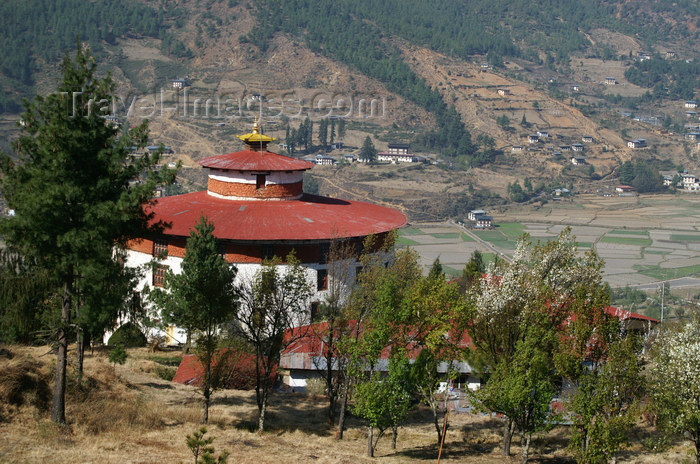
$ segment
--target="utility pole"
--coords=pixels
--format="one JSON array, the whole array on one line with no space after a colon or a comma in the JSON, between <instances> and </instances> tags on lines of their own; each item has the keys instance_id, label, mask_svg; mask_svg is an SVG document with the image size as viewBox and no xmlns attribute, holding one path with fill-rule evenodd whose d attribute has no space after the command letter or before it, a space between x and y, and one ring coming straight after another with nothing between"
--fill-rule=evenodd
<instances>
[{"instance_id":1,"label":"utility pole","mask_svg":"<svg viewBox=\"0 0 700 464\"><path fill-rule=\"evenodd\" d=\"M661 323L663 323L664 319L664 306L665 286L665 282L662 282L662 286L661 305Z\"/></svg>"}]
</instances>

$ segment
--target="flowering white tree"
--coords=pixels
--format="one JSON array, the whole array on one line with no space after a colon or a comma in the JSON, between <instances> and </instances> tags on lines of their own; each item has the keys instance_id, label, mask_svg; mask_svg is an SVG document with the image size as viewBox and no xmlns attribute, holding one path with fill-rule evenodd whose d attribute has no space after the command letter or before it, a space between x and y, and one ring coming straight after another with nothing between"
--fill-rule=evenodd
<instances>
[{"instance_id":1,"label":"flowering white tree","mask_svg":"<svg viewBox=\"0 0 700 464\"><path fill-rule=\"evenodd\" d=\"M696 463L700 464L700 317L696 316L693 320L680 326L667 329L659 338L654 351L654 363L652 369L651 389L658 416L658 422L661 429L667 433L680 433L690 437L695 444Z\"/></svg>"},{"instance_id":2,"label":"flowering white tree","mask_svg":"<svg viewBox=\"0 0 700 464\"><path fill-rule=\"evenodd\" d=\"M591 336L596 326L606 319L603 312L608 303L607 294L602 283L602 260L592 251L579 255L574 237L568 227L553 241L533 246L528 236L524 236L518 244L511 263L500 262L489 266L485 275L468 293L477 313L469 330L475 346L472 361L484 371L510 373L514 375L519 370L511 368L519 347L533 331L546 332L556 331L560 336L541 336L536 350L552 354L547 361L552 372L556 366L558 374L573 378L580 369L582 359L591 354ZM504 406L490 400L487 409L505 414L503 454L510 455L510 440L517 424ZM513 380L503 378L503 383Z\"/></svg>"}]
</instances>

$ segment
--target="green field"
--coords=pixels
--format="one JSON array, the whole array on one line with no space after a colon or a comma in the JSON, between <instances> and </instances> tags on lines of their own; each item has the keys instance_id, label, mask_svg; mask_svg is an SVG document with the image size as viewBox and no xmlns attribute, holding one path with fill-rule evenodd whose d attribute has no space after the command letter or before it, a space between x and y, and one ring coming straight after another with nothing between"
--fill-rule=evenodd
<instances>
[{"instance_id":1,"label":"green field","mask_svg":"<svg viewBox=\"0 0 700 464\"><path fill-rule=\"evenodd\" d=\"M520 223L504 223L498 225L496 230L507 237L512 240L516 240L520 238L525 232L525 227Z\"/></svg>"},{"instance_id":2,"label":"green field","mask_svg":"<svg viewBox=\"0 0 700 464\"><path fill-rule=\"evenodd\" d=\"M405 227L401 229L399 229L399 235L401 236L416 235L421 235L425 234L420 229L413 227Z\"/></svg>"},{"instance_id":3,"label":"green field","mask_svg":"<svg viewBox=\"0 0 700 464\"><path fill-rule=\"evenodd\" d=\"M612 230L607 234L635 235L647 237L648 237L648 231L638 230L616 229L617 230Z\"/></svg>"},{"instance_id":4,"label":"green field","mask_svg":"<svg viewBox=\"0 0 700 464\"><path fill-rule=\"evenodd\" d=\"M454 240L460 239L460 233L438 233L434 234L429 234L433 237L439 239L456 239Z\"/></svg>"},{"instance_id":5,"label":"green field","mask_svg":"<svg viewBox=\"0 0 700 464\"><path fill-rule=\"evenodd\" d=\"M672 234L671 237L671 241L684 242L700 242L700 235L682 234Z\"/></svg>"},{"instance_id":6,"label":"green field","mask_svg":"<svg viewBox=\"0 0 700 464\"><path fill-rule=\"evenodd\" d=\"M408 246L419 245L419 243L409 238L403 236L399 236L396 241L396 244L400 246Z\"/></svg>"},{"instance_id":7,"label":"green field","mask_svg":"<svg viewBox=\"0 0 700 464\"><path fill-rule=\"evenodd\" d=\"M605 235L601 240L601 242L618 244L627 245L640 246L644 247L649 246L653 243L651 239L640 238L620 237L613 237Z\"/></svg>"},{"instance_id":8,"label":"green field","mask_svg":"<svg viewBox=\"0 0 700 464\"><path fill-rule=\"evenodd\" d=\"M640 274L660 280L665 280L689 276L696 274L700 274L700 265L687 266L670 269L666 268L661 268L660 266L636 265L632 267L640 273Z\"/></svg>"}]
</instances>

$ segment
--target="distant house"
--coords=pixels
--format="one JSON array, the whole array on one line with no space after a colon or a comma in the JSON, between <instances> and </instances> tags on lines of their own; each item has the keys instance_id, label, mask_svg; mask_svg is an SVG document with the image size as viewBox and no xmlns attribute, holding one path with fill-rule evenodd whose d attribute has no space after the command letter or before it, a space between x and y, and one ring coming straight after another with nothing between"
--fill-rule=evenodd
<instances>
[{"instance_id":1,"label":"distant house","mask_svg":"<svg viewBox=\"0 0 700 464\"><path fill-rule=\"evenodd\" d=\"M513 146L512 149L513 152L519 152L523 151L523 146L519 145L515 146Z\"/></svg>"},{"instance_id":2,"label":"distant house","mask_svg":"<svg viewBox=\"0 0 700 464\"><path fill-rule=\"evenodd\" d=\"M403 163L411 163L420 161L421 158L408 152L409 144L405 143L388 143L388 151L377 153L377 161L384 162L391 162L392 164Z\"/></svg>"},{"instance_id":3,"label":"distant house","mask_svg":"<svg viewBox=\"0 0 700 464\"><path fill-rule=\"evenodd\" d=\"M317 155L314 161L315 165L332 165L336 163L335 159L329 156L321 155Z\"/></svg>"},{"instance_id":4,"label":"distant house","mask_svg":"<svg viewBox=\"0 0 700 464\"><path fill-rule=\"evenodd\" d=\"M492 223L493 219L492 217L487 215L483 215L478 218L475 222L475 228L485 229L486 228L490 228L494 225Z\"/></svg>"},{"instance_id":5,"label":"distant house","mask_svg":"<svg viewBox=\"0 0 700 464\"><path fill-rule=\"evenodd\" d=\"M567 151L571 151L571 146L569 145L563 145L559 146L559 148L562 152Z\"/></svg>"},{"instance_id":6,"label":"distant house","mask_svg":"<svg viewBox=\"0 0 700 464\"><path fill-rule=\"evenodd\" d=\"M617 81L615 77L606 77L604 81L604 84L607 85L616 85L617 83Z\"/></svg>"},{"instance_id":7,"label":"distant house","mask_svg":"<svg viewBox=\"0 0 700 464\"><path fill-rule=\"evenodd\" d=\"M189 78L190 77L186 76L183 78L179 78L173 79L171 84L174 89L182 89L189 86Z\"/></svg>"},{"instance_id":8,"label":"distant house","mask_svg":"<svg viewBox=\"0 0 700 464\"><path fill-rule=\"evenodd\" d=\"M676 52L672 50L667 50L669 51L666 51L665 55L667 59L675 58L676 56Z\"/></svg>"},{"instance_id":9,"label":"distant house","mask_svg":"<svg viewBox=\"0 0 700 464\"><path fill-rule=\"evenodd\" d=\"M644 61L651 60L651 55L647 53L643 52L639 52L637 56L637 60L640 61Z\"/></svg>"},{"instance_id":10,"label":"distant house","mask_svg":"<svg viewBox=\"0 0 700 464\"><path fill-rule=\"evenodd\" d=\"M615 187L615 191L619 193L630 193L635 191L634 187L627 185L619 185Z\"/></svg>"},{"instance_id":11,"label":"distant house","mask_svg":"<svg viewBox=\"0 0 700 464\"><path fill-rule=\"evenodd\" d=\"M538 130L537 133L538 136L542 138L549 138L550 136L549 132L544 130Z\"/></svg>"},{"instance_id":12,"label":"distant house","mask_svg":"<svg viewBox=\"0 0 700 464\"><path fill-rule=\"evenodd\" d=\"M571 146L573 151L577 152L581 152L584 151L584 145L580 144L572 144Z\"/></svg>"},{"instance_id":13,"label":"distant house","mask_svg":"<svg viewBox=\"0 0 700 464\"><path fill-rule=\"evenodd\" d=\"M578 92L581 90L580 86L578 85L572 85L571 87L571 91Z\"/></svg>"},{"instance_id":14,"label":"distant house","mask_svg":"<svg viewBox=\"0 0 700 464\"><path fill-rule=\"evenodd\" d=\"M473 226L476 228L491 228L493 225L493 218L486 214L485 210L473 210L468 213L468 219L474 223Z\"/></svg>"},{"instance_id":15,"label":"distant house","mask_svg":"<svg viewBox=\"0 0 700 464\"><path fill-rule=\"evenodd\" d=\"M700 140L700 133L696 132L690 132L685 134L684 139L690 141L696 141Z\"/></svg>"},{"instance_id":16,"label":"distant house","mask_svg":"<svg viewBox=\"0 0 700 464\"><path fill-rule=\"evenodd\" d=\"M538 135L536 134L531 134L529 135L528 136L528 142L532 144L533 143L538 143L540 140Z\"/></svg>"},{"instance_id":17,"label":"distant house","mask_svg":"<svg viewBox=\"0 0 700 464\"><path fill-rule=\"evenodd\" d=\"M674 176L670 175L663 175L663 185L666 186L672 186L673 182Z\"/></svg>"},{"instance_id":18,"label":"distant house","mask_svg":"<svg viewBox=\"0 0 700 464\"><path fill-rule=\"evenodd\" d=\"M344 147L344 143L342 142L336 142L332 144L331 143L330 148L332 150L341 149Z\"/></svg>"},{"instance_id":19,"label":"distant house","mask_svg":"<svg viewBox=\"0 0 700 464\"><path fill-rule=\"evenodd\" d=\"M697 102L694 100L687 100L689 101L685 101L684 106L686 108L692 109L697 108Z\"/></svg>"},{"instance_id":20,"label":"distant house","mask_svg":"<svg viewBox=\"0 0 700 464\"><path fill-rule=\"evenodd\" d=\"M593 137L591 136L583 136L582 138L582 142L585 143L593 143L594 141Z\"/></svg>"},{"instance_id":21,"label":"distant house","mask_svg":"<svg viewBox=\"0 0 700 464\"><path fill-rule=\"evenodd\" d=\"M405 155L407 155L410 144L404 143L389 143L387 152L390 154Z\"/></svg>"},{"instance_id":22,"label":"distant house","mask_svg":"<svg viewBox=\"0 0 700 464\"><path fill-rule=\"evenodd\" d=\"M693 119L694 118L698 115L697 114L695 111L690 111L690 110L685 112L687 118Z\"/></svg>"},{"instance_id":23,"label":"distant house","mask_svg":"<svg viewBox=\"0 0 700 464\"><path fill-rule=\"evenodd\" d=\"M411 163L420 161L420 158L418 156L409 154L401 154L386 152L379 152L376 157L377 161L382 162L389 162L393 164L402 163Z\"/></svg>"},{"instance_id":24,"label":"distant house","mask_svg":"<svg viewBox=\"0 0 700 464\"><path fill-rule=\"evenodd\" d=\"M511 95L511 91L509 89L501 88L497 90L498 95L504 96L508 96Z\"/></svg>"},{"instance_id":25,"label":"distant house","mask_svg":"<svg viewBox=\"0 0 700 464\"><path fill-rule=\"evenodd\" d=\"M571 191L569 189L565 188L557 188L552 191L552 194L557 197L566 196L570 195Z\"/></svg>"},{"instance_id":26,"label":"distant house","mask_svg":"<svg viewBox=\"0 0 700 464\"><path fill-rule=\"evenodd\" d=\"M476 221L477 218L481 216L486 215L486 212L483 210L471 210L468 214L468 219L471 221Z\"/></svg>"},{"instance_id":27,"label":"distant house","mask_svg":"<svg viewBox=\"0 0 700 464\"><path fill-rule=\"evenodd\" d=\"M354 155L350 154L346 154L342 157L345 162L350 164L354 162L355 160Z\"/></svg>"},{"instance_id":28,"label":"distant house","mask_svg":"<svg viewBox=\"0 0 700 464\"><path fill-rule=\"evenodd\" d=\"M573 165L582 165L586 164L586 158L582 156L578 155L579 156L572 156L570 159L570 160Z\"/></svg>"},{"instance_id":29,"label":"distant house","mask_svg":"<svg viewBox=\"0 0 700 464\"><path fill-rule=\"evenodd\" d=\"M160 145L149 145L151 146L146 146L145 148L148 153L153 153L159 150L160 149ZM170 146L163 146L163 153L166 154L173 154L174 152Z\"/></svg>"},{"instance_id":30,"label":"distant house","mask_svg":"<svg viewBox=\"0 0 700 464\"><path fill-rule=\"evenodd\" d=\"M483 62L480 64L480 68L483 70L485 70L489 68L490 67L488 63L487 62Z\"/></svg>"},{"instance_id":31,"label":"distant house","mask_svg":"<svg viewBox=\"0 0 700 464\"><path fill-rule=\"evenodd\" d=\"M629 148L637 149L641 148L645 148L647 146L646 141L645 139L636 139L634 140L628 141L627 145L628 145Z\"/></svg>"}]
</instances>

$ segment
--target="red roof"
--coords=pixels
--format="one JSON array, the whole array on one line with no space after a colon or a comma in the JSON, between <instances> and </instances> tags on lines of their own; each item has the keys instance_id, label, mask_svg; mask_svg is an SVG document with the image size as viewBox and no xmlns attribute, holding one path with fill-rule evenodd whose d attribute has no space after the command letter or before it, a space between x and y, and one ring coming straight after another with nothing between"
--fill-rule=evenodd
<instances>
[{"instance_id":1,"label":"red roof","mask_svg":"<svg viewBox=\"0 0 700 464\"><path fill-rule=\"evenodd\" d=\"M608 306L605 311L610 315L619 319L622 321L629 319L636 320L647 321L655 323L659 323L659 320L641 314L628 311L612 306Z\"/></svg>"},{"instance_id":2,"label":"red roof","mask_svg":"<svg viewBox=\"0 0 700 464\"><path fill-rule=\"evenodd\" d=\"M248 241L283 240L324 240L335 238L361 237L371 234L382 233L402 227L408 222L402 213L394 209L364 202L343 200L305 194L299 200L265 200L249 199L233 200L223 199L208 195L207 190L193 193L160 198L148 209L155 213L154 221L161 220L172 225L164 232L169 235L187 236L201 216L205 215L215 226L214 235L221 239Z\"/></svg>"},{"instance_id":3,"label":"red roof","mask_svg":"<svg viewBox=\"0 0 700 464\"><path fill-rule=\"evenodd\" d=\"M205 167L214 169L244 171L293 171L308 170L314 166L312 163L266 151L243 150L233 153L214 156L200 160L199 164Z\"/></svg>"}]
</instances>

